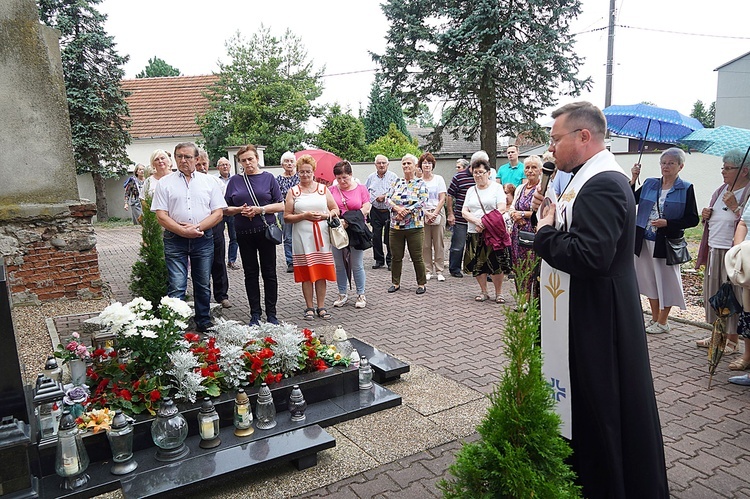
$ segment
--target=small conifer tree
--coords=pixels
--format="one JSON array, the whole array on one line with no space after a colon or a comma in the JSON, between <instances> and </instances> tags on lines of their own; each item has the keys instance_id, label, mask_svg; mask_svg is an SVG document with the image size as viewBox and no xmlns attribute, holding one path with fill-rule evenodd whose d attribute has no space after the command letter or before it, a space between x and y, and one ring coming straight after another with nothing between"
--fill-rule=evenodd
<instances>
[{"instance_id":1,"label":"small conifer tree","mask_svg":"<svg viewBox=\"0 0 750 499\"><path fill-rule=\"evenodd\" d=\"M142 232L142 243L137 261L133 264L129 288L133 295L142 297L152 303L156 310L162 297L167 296L167 283L168 279L162 235L162 228L157 221L155 213L151 212L151 197L143 201Z\"/></svg>"},{"instance_id":2,"label":"small conifer tree","mask_svg":"<svg viewBox=\"0 0 750 499\"><path fill-rule=\"evenodd\" d=\"M560 418L553 410L553 401L550 388L543 378L541 350L538 335L540 316L537 297L530 298L523 291L514 293L517 305L515 309L506 308L506 322L503 351L509 362L503 371L500 382L490 397L492 404L477 430L481 437L477 442L466 443L456 456L456 461L449 469L454 478L442 480L439 485L445 498L568 498L581 497L580 489L574 482L575 474L564 461L572 453L569 445L559 434ZM516 278L524 282L529 276L533 261L515 267Z\"/></svg>"}]
</instances>

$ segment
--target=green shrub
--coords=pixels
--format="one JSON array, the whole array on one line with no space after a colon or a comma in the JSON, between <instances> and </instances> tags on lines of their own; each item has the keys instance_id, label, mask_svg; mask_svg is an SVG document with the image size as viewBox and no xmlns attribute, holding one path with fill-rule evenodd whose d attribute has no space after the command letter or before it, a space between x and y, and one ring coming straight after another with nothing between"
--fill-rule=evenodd
<instances>
[{"instance_id":1,"label":"green shrub","mask_svg":"<svg viewBox=\"0 0 750 499\"><path fill-rule=\"evenodd\" d=\"M155 213L151 212L151 199L149 198L143 202L142 233L142 243L139 252L139 257L132 267L130 289L134 296L138 296L150 301L156 310L162 297L167 296L167 282L168 278L162 236L163 232L162 227L158 224Z\"/></svg>"}]
</instances>

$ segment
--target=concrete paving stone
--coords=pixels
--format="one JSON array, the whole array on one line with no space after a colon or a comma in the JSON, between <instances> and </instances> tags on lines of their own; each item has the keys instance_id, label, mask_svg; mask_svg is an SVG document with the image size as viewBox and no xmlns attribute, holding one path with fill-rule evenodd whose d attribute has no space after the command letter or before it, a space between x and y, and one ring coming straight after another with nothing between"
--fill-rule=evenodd
<instances>
[{"instance_id":1,"label":"concrete paving stone","mask_svg":"<svg viewBox=\"0 0 750 499\"><path fill-rule=\"evenodd\" d=\"M750 498L750 488L743 488L736 491L736 497L739 498Z\"/></svg>"},{"instance_id":2,"label":"concrete paving stone","mask_svg":"<svg viewBox=\"0 0 750 499\"><path fill-rule=\"evenodd\" d=\"M429 416L429 419L438 426L458 437L462 437L470 435L474 433L476 428L483 420L491 404L488 398L482 396L482 398Z\"/></svg>"},{"instance_id":3,"label":"concrete paving stone","mask_svg":"<svg viewBox=\"0 0 750 499\"><path fill-rule=\"evenodd\" d=\"M719 496L714 490L707 488L699 483L695 482L688 488L678 490L670 489L670 495L676 499L703 499L719 497L731 497L729 496Z\"/></svg>"},{"instance_id":4,"label":"concrete paving stone","mask_svg":"<svg viewBox=\"0 0 750 499\"><path fill-rule=\"evenodd\" d=\"M731 468L722 468L716 469L713 473L709 473L707 478L703 479L697 479L696 484L701 485L711 490L718 491L722 491L726 497L735 497L735 492L748 485L747 476L740 474Z\"/></svg>"},{"instance_id":5,"label":"concrete paving stone","mask_svg":"<svg viewBox=\"0 0 750 499\"><path fill-rule=\"evenodd\" d=\"M405 488L414 482L422 479L434 477L435 475L420 462L413 462L410 466L402 468L398 470L392 470L387 472L388 476L401 487Z\"/></svg>"},{"instance_id":6,"label":"concrete paving stone","mask_svg":"<svg viewBox=\"0 0 750 499\"><path fill-rule=\"evenodd\" d=\"M409 372L402 375L402 381L388 387L393 391L401 395L406 404L424 416L430 415L441 412L483 397L481 394L443 376L429 369L419 366L413 366Z\"/></svg>"},{"instance_id":7,"label":"concrete paving stone","mask_svg":"<svg viewBox=\"0 0 750 499\"><path fill-rule=\"evenodd\" d=\"M706 452L699 452L695 457L691 458L682 459L682 462L692 468L697 469L703 472L714 471L718 469L737 469L736 462L731 462L720 458Z\"/></svg>"},{"instance_id":8,"label":"concrete paving stone","mask_svg":"<svg viewBox=\"0 0 750 499\"><path fill-rule=\"evenodd\" d=\"M724 439L728 439L731 441L734 437L734 435L727 434L723 429L714 427L714 425L709 425L700 430L689 434L697 439L705 442L714 447L720 444ZM723 421L719 424L726 424Z\"/></svg>"},{"instance_id":9,"label":"concrete paving stone","mask_svg":"<svg viewBox=\"0 0 750 499\"><path fill-rule=\"evenodd\" d=\"M442 496L436 492L427 488L424 484L420 482L412 483L412 484L400 491L392 493L385 493L383 496L387 498L400 499L406 498L411 499L431 499Z\"/></svg>"},{"instance_id":10,"label":"concrete paving stone","mask_svg":"<svg viewBox=\"0 0 750 499\"><path fill-rule=\"evenodd\" d=\"M703 449L709 445L705 442L696 439L690 435L686 435L675 441L670 447L671 449L689 456L695 456Z\"/></svg>"},{"instance_id":11,"label":"concrete paving stone","mask_svg":"<svg viewBox=\"0 0 750 499\"><path fill-rule=\"evenodd\" d=\"M667 469L667 475L670 487L674 484L684 489L688 487L691 481L692 481L697 477L706 478L707 475L701 473L679 461L678 461L672 466Z\"/></svg>"},{"instance_id":12,"label":"concrete paving stone","mask_svg":"<svg viewBox=\"0 0 750 499\"><path fill-rule=\"evenodd\" d=\"M350 487L354 493L361 498L369 498L388 491L393 492L399 491L400 487L386 474L381 474L372 480L369 480L363 483L355 483L350 485Z\"/></svg>"},{"instance_id":13,"label":"concrete paving stone","mask_svg":"<svg viewBox=\"0 0 750 499\"><path fill-rule=\"evenodd\" d=\"M681 419L680 424L681 424L696 431L713 422L713 421L701 416L694 414L686 414L684 418Z\"/></svg>"},{"instance_id":14,"label":"concrete paving stone","mask_svg":"<svg viewBox=\"0 0 750 499\"><path fill-rule=\"evenodd\" d=\"M703 451L725 461L735 464L750 458L748 454L748 449L736 446L733 442L724 440L711 447L708 447Z\"/></svg>"},{"instance_id":15,"label":"concrete paving stone","mask_svg":"<svg viewBox=\"0 0 750 499\"><path fill-rule=\"evenodd\" d=\"M663 436L667 437L671 437L674 441L678 441L680 439L684 436L689 434L693 434L693 430L684 426L680 424L679 420L670 422L665 425L664 419L662 417L661 421L662 427L662 432Z\"/></svg>"},{"instance_id":16,"label":"concrete paving stone","mask_svg":"<svg viewBox=\"0 0 750 499\"><path fill-rule=\"evenodd\" d=\"M395 460L388 463L382 464L370 470L363 472L362 474L366 481L372 480L376 478L377 476L390 471L399 470L403 468L403 466L399 460Z\"/></svg>"}]
</instances>

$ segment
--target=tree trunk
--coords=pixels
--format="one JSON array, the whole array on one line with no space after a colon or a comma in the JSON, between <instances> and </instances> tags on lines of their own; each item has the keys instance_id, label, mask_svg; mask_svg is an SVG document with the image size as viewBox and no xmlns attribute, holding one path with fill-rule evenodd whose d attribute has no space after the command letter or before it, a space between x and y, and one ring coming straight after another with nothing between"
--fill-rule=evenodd
<instances>
[{"instance_id":1,"label":"tree trunk","mask_svg":"<svg viewBox=\"0 0 750 499\"><path fill-rule=\"evenodd\" d=\"M480 138L480 144L482 149L488 153L491 168L496 168L497 148L497 129L496 106L495 84L491 75L486 71L479 88L480 114L481 119Z\"/></svg>"},{"instance_id":2,"label":"tree trunk","mask_svg":"<svg viewBox=\"0 0 750 499\"><path fill-rule=\"evenodd\" d=\"M106 193L106 180L101 174L92 172L93 183L95 189L97 213L97 221L101 222L108 221L108 215Z\"/></svg>"}]
</instances>

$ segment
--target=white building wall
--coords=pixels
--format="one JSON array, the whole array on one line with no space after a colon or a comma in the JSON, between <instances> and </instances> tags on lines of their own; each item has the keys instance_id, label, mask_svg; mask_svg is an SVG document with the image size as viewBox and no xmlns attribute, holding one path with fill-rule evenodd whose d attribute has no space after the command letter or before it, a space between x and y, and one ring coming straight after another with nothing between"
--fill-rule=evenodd
<instances>
[{"instance_id":1,"label":"white building wall","mask_svg":"<svg viewBox=\"0 0 750 499\"><path fill-rule=\"evenodd\" d=\"M750 55L745 56L718 69L715 127L726 125L743 128L750 128Z\"/></svg>"}]
</instances>

